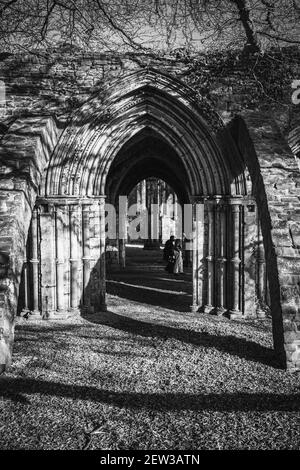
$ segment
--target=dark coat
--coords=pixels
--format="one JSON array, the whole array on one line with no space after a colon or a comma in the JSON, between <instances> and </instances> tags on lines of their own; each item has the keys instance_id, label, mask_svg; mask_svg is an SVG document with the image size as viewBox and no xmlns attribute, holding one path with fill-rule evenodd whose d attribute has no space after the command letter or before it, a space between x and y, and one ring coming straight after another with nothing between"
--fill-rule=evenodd
<instances>
[{"instance_id":1,"label":"dark coat","mask_svg":"<svg viewBox=\"0 0 300 470\"><path fill-rule=\"evenodd\" d=\"M165 246L163 252L163 259L166 261L168 261L169 257L172 256L174 248L174 241L171 241L169 238L165 244Z\"/></svg>"}]
</instances>

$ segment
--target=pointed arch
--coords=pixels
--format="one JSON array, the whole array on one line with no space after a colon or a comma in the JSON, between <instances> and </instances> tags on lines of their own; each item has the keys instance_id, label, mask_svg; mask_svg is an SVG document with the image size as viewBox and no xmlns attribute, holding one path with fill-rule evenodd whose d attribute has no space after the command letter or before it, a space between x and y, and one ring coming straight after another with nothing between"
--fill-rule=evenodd
<instances>
[{"instance_id":1,"label":"pointed arch","mask_svg":"<svg viewBox=\"0 0 300 470\"><path fill-rule=\"evenodd\" d=\"M126 76L115 82L109 87L105 87L85 103L74 115L72 120L65 130L58 146L50 161L40 192L44 196L54 195L93 196L104 194L107 175L116 155L123 149L127 142L146 131L150 131L172 148L184 167L189 193L195 195L236 194L241 185L233 174L229 163L222 153L216 136L223 128L222 122L206 100L198 96L196 92L178 80L154 70L143 70Z\"/></svg>"}]
</instances>

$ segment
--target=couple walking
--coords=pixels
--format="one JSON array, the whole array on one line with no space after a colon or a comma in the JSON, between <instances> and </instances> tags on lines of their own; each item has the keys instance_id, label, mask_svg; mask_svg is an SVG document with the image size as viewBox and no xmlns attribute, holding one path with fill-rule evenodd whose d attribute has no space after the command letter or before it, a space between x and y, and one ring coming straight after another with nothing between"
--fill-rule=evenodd
<instances>
[{"instance_id":1,"label":"couple walking","mask_svg":"<svg viewBox=\"0 0 300 470\"><path fill-rule=\"evenodd\" d=\"M168 262L165 270L171 274L183 273L183 267L182 248L180 239L175 240L175 236L171 236L169 240L166 243L164 249L164 260Z\"/></svg>"}]
</instances>

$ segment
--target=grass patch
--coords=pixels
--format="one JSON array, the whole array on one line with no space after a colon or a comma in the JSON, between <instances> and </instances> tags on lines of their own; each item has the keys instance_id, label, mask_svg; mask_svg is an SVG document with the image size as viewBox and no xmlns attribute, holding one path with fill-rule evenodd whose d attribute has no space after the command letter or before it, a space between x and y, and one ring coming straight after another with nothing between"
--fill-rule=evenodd
<instances>
[{"instance_id":1,"label":"grass patch","mask_svg":"<svg viewBox=\"0 0 300 470\"><path fill-rule=\"evenodd\" d=\"M299 375L277 369L272 350L270 321L235 322L202 314L198 316L122 298L111 295L109 299L110 312L68 322L24 322L17 325L13 367L10 372L0 378L0 449L298 449L300 444L299 415Z\"/></svg>"}]
</instances>

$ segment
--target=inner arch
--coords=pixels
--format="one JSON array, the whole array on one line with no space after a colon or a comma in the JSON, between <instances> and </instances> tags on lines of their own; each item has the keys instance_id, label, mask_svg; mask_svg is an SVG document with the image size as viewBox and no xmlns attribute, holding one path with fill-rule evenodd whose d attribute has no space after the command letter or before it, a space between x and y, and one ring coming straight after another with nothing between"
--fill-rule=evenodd
<instances>
[{"instance_id":1,"label":"inner arch","mask_svg":"<svg viewBox=\"0 0 300 470\"><path fill-rule=\"evenodd\" d=\"M128 195L138 182L149 177L155 177L160 178L168 183L176 192L182 205L190 201L191 193L191 183L185 167L176 151L160 135L149 128L145 128L128 141L118 153L111 166L107 177L105 193L106 193L110 202L115 203L118 195Z\"/></svg>"}]
</instances>

